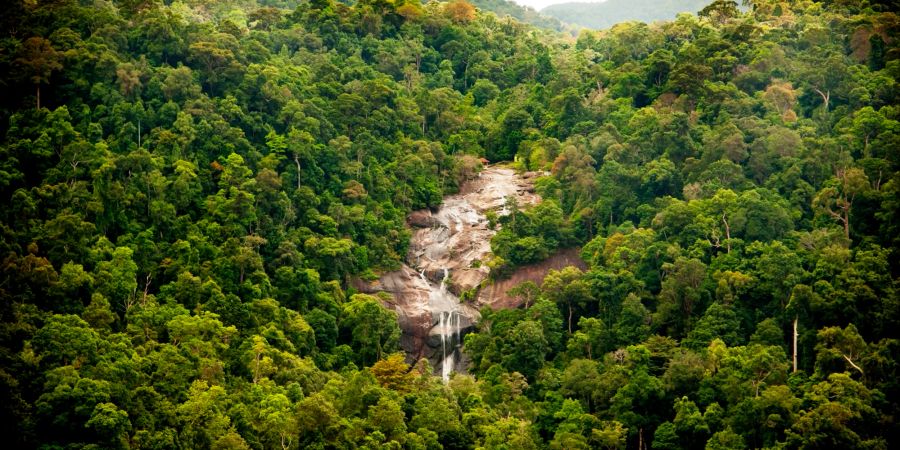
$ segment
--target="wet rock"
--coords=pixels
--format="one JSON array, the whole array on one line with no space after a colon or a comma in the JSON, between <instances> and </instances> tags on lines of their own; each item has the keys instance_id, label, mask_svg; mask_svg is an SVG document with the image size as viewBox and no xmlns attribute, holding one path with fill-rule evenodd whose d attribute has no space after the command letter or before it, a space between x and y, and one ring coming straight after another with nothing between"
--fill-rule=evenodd
<instances>
[{"instance_id":1,"label":"wet rock","mask_svg":"<svg viewBox=\"0 0 900 450\"><path fill-rule=\"evenodd\" d=\"M533 193L532 181L520 177L511 169L499 167L488 167L475 178L462 186L459 194L446 197L437 211L424 210L413 212L408 217L408 222L414 229L407 258L408 264L397 271L384 274L377 283L355 281L353 286L364 292L383 291L391 293L393 300L385 304L397 312L402 332L401 345L411 361L428 356L434 368L452 367L459 372L466 359L459 350L462 334L471 330L480 318L476 305L460 303L458 296L466 292L474 292L487 278L489 270L481 264L489 259L490 241L497 230L487 228L485 213L490 210L503 214L507 197L515 197L519 205L534 204L541 199ZM451 314L455 317L452 330L440 325L441 314ZM450 343L454 350L446 354L446 344ZM449 275L448 282L444 283L445 275Z\"/></svg>"},{"instance_id":2,"label":"wet rock","mask_svg":"<svg viewBox=\"0 0 900 450\"><path fill-rule=\"evenodd\" d=\"M428 280L434 283L441 283L445 282L445 278L447 277L449 272L445 272L443 269L430 268L426 269L423 269L423 273Z\"/></svg>"},{"instance_id":3,"label":"wet rock","mask_svg":"<svg viewBox=\"0 0 900 450\"><path fill-rule=\"evenodd\" d=\"M442 337L447 330L442 330L440 326L438 325L429 330L427 345L432 348L439 349L442 347ZM463 336L476 328L472 318L463 318L462 323L458 331L460 336ZM461 343L462 339L456 339L453 343Z\"/></svg>"},{"instance_id":4,"label":"wet rock","mask_svg":"<svg viewBox=\"0 0 900 450\"><path fill-rule=\"evenodd\" d=\"M400 270L384 274L380 280L380 286L384 292L390 293L393 298L391 302L385 302L385 306L397 312L399 324L402 332L401 341L401 346L413 361L425 356L424 350L429 331L432 327L432 313L428 306L431 290L431 286L420 277L418 273L404 264Z\"/></svg>"},{"instance_id":5,"label":"wet rock","mask_svg":"<svg viewBox=\"0 0 900 450\"><path fill-rule=\"evenodd\" d=\"M466 292L470 292L478 288L487 277L489 273L487 266L475 269L461 269L453 272L448 288L457 296L461 296Z\"/></svg>"},{"instance_id":6,"label":"wet rock","mask_svg":"<svg viewBox=\"0 0 900 450\"><path fill-rule=\"evenodd\" d=\"M439 225L439 223L433 216L430 210L425 209L412 212L407 218L407 222L411 227L426 228L431 228Z\"/></svg>"},{"instance_id":7,"label":"wet rock","mask_svg":"<svg viewBox=\"0 0 900 450\"><path fill-rule=\"evenodd\" d=\"M473 308L467 305L459 305L461 306L451 325L446 326L447 329L454 327L465 330L469 329L473 329L478 319L480 319L480 314ZM432 320L432 327L429 333L440 332L442 326L440 320L439 314L434 314Z\"/></svg>"},{"instance_id":8,"label":"wet rock","mask_svg":"<svg viewBox=\"0 0 900 450\"><path fill-rule=\"evenodd\" d=\"M352 277L349 282L350 286L360 292L367 294L372 294L386 290L382 284L380 278L379 280L369 281L364 280L358 277Z\"/></svg>"}]
</instances>

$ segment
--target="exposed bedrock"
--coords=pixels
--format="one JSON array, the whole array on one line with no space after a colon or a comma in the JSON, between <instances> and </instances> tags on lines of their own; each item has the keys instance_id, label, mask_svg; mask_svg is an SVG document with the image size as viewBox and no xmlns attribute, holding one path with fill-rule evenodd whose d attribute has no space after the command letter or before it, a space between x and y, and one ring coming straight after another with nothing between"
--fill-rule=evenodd
<instances>
[{"instance_id":1,"label":"exposed bedrock","mask_svg":"<svg viewBox=\"0 0 900 450\"><path fill-rule=\"evenodd\" d=\"M403 334L401 345L411 359L429 358L436 370L446 378L451 371L465 372L465 359L461 352L462 338L480 318L477 304L458 301L460 296L481 286L490 273L485 263L490 255L490 241L496 230L489 227L486 212L492 210L499 215L505 214L506 199L513 196L519 205L533 204L541 200L533 191L532 182L535 175L520 176L511 169L500 167L488 167L472 180L464 184L459 194L447 196L437 210L419 210L408 215L408 223L414 230L406 263L399 270L383 274L378 281L370 283L356 281L355 288L371 293L381 291L392 293L393 300L386 305L397 312Z\"/></svg>"}]
</instances>

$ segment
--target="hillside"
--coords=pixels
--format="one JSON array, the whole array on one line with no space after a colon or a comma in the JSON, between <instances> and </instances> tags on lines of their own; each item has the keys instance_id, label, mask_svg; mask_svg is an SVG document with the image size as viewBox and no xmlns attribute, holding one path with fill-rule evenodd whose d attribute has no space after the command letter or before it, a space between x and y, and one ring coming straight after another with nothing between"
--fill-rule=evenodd
<instances>
[{"instance_id":1,"label":"hillside","mask_svg":"<svg viewBox=\"0 0 900 450\"><path fill-rule=\"evenodd\" d=\"M552 5L540 10L541 14L555 18L563 22L593 29L606 29L620 22L637 21L648 23L660 20L673 20L680 12L689 12L695 14L711 2L710 0L605 0L607 1L585 3L575 2Z\"/></svg>"},{"instance_id":2,"label":"hillside","mask_svg":"<svg viewBox=\"0 0 900 450\"><path fill-rule=\"evenodd\" d=\"M900 439L900 20L887 3L758 0L746 14L721 1L699 14L651 24L628 22L572 37L488 13L467 2L288 0L13 1L0 11L0 376L0 427L7 448L65 449L586 449L897 448Z\"/></svg>"},{"instance_id":3,"label":"hillside","mask_svg":"<svg viewBox=\"0 0 900 450\"><path fill-rule=\"evenodd\" d=\"M521 22L543 28L560 31L563 29L563 24L554 18L540 13L529 7L519 5L510 0L474 0L470 1L473 5L486 11L490 11L501 17L509 16L516 19Z\"/></svg>"}]
</instances>

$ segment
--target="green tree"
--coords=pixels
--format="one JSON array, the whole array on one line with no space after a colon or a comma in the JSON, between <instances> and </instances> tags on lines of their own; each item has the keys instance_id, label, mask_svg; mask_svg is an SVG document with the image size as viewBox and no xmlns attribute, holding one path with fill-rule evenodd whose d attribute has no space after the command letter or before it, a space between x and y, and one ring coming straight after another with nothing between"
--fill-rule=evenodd
<instances>
[{"instance_id":1,"label":"green tree","mask_svg":"<svg viewBox=\"0 0 900 450\"><path fill-rule=\"evenodd\" d=\"M518 323L511 329L503 344L503 365L510 371L517 371L532 380L539 369L543 366L549 348L540 323L534 321L526 320Z\"/></svg>"},{"instance_id":2,"label":"green tree","mask_svg":"<svg viewBox=\"0 0 900 450\"><path fill-rule=\"evenodd\" d=\"M227 393L222 386L211 386L204 381L197 380L192 383L186 401L176 407L176 413L182 427L179 433L181 441L191 445L202 446L210 446L228 432L231 427L231 421L227 414Z\"/></svg>"},{"instance_id":3,"label":"green tree","mask_svg":"<svg viewBox=\"0 0 900 450\"><path fill-rule=\"evenodd\" d=\"M729 428L716 433L707 441L705 449L710 450L739 449L746 448L743 438L734 432Z\"/></svg>"},{"instance_id":4,"label":"green tree","mask_svg":"<svg viewBox=\"0 0 900 450\"><path fill-rule=\"evenodd\" d=\"M131 424L128 418L128 413L118 408L115 404L106 402L96 405L92 414L85 426L94 430L101 439L101 442L105 442L110 448L128 448L127 440L128 434L131 428Z\"/></svg>"},{"instance_id":5,"label":"green tree","mask_svg":"<svg viewBox=\"0 0 900 450\"><path fill-rule=\"evenodd\" d=\"M814 200L814 204L817 208L842 225L846 239L850 240L850 223L852 207L855 199L858 195L864 194L871 187L864 171L856 168L840 169L830 183L817 194Z\"/></svg>"},{"instance_id":6,"label":"green tree","mask_svg":"<svg viewBox=\"0 0 900 450\"><path fill-rule=\"evenodd\" d=\"M379 399L377 404L368 407L368 419L376 429L382 432L389 439L401 442L405 439L407 429L405 416L401 407L397 402L386 396Z\"/></svg>"},{"instance_id":7,"label":"green tree","mask_svg":"<svg viewBox=\"0 0 900 450\"><path fill-rule=\"evenodd\" d=\"M52 46L50 41L41 37L36 36L26 39L22 46L20 54L16 61L30 82L35 85L36 93L36 109L41 109L41 92L40 88L41 84L49 84L51 75L55 71L61 70L63 67L60 61L60 55Z\"/></svg>"},{"instance_id":8,"label":"green tree","mask_svg":"<svg viewBox=\"0 0 900 450\"><path fill-rule=\"evenodd\" d=\"M689 259L680 257L673 263L665 263L662 269L668 272L659 294L659 302L654 321L674 336L679 336L692 328L694 309L697 304L703 300L704 293L701 288L707 277L705 264L696 259Z\"/></svg>"},{"instance_id":9,"label":"green tree","mask_svg":"<svg viewBox=\"0 0 900 450\"><path fill-rule=\"evenodd\" d=\"M363 294L354 294L343 308L343 315L340 325L343 332L349 337L348 341L352 344L356 352L358 363L365 365L369 365L379 360L398 349L400 334L396 313L385 308L376 297Z\"/></svg>"},{"instance_id":10,"label":"green tree","mask_svg":"<svg viewBox=\"0 0 900 450\"><path fill-rule=\"evenodd\" d=\"M565 305L568 312L567 316L568 330L571 335L572 332L572 323L576 306L581 307L587 306L594 299L588 283L583 277L583 272L576 267L570 266L560 270L551 270L544 279L541 289L549 299L561 305Z\"/></svg>"},{"instance_id":11,"label":"green tree","mask_svg":"<svg viewBox=\"0 0 900 450\"><path fill-rule=\"evenodd\" d=\"M733 308L729 305L723 305L718 302L714 302L707 310L695 326L688 334L684 341L685 346L691 348L698 349L707 347L712 340L717 338L722 340L728 345L737 345L741 339L740 326L740 321Z\"/></svg>"},{"instance_id":12,"label":"green tree","mask_svg":"<svg viewBox=\"0 0 900 450\"><path fill-rule=\"evenodd\" d=\"M638 296L633 294L629 294L622 303L620 315L618 320L613 327L612 333L616 336L617 345L621 347L640 343L649 337L651 315Z\"/></svg>"}]
</instances>

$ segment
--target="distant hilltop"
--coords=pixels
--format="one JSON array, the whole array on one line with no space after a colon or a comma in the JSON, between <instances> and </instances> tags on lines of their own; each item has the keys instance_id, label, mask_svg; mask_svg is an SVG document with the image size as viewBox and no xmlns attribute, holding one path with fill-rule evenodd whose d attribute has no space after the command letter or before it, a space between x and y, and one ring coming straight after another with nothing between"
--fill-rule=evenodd
<instances>
[{"instance_id":1,"label":"distant hilltop","mask_svg":"<svg viewBox=\"0 0 900 450\"><path fill-rule=\"evenodd\" d=\"M618 23L635 20L645 22L673 19L681 12L690 12L695 13L705 7L712 0L608 0L604 2L578 2L566 3L549 6L541 10L541 14L559 19L560 21L589 28L599 29L608 28Z\"/></svg>"},{"instance_id":2,"label":"distant hilltop","mask_svg":"<svg viewBox=\"0 0 900 450\"><path fill-rule=\"evenodd\" d=\"M563 25L556 18L541 14L531 7L519 5L519 4L509 0L469 0L469 2L475 6L484 10L493 12L499 17L509 16L515 18L521 22L530 24L539 27L559 31L563 30Z\"/></svg>"}]
</instances>

